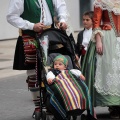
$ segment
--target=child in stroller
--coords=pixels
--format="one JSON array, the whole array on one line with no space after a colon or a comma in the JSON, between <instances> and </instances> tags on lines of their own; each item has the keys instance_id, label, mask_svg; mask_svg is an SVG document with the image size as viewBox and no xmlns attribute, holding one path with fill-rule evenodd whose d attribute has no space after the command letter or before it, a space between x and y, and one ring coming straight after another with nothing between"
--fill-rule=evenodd
<instances>
[{"instance_id":1,"label":"child in stroller","mask_svg":"<svg viewBox=\"0 0 120 120\"><path fill-rule=\"evenodd\" d=\"M82 75L80 70L74 69L69 70L68 67L68 60L65 56L60 54L55 57L53 61L52 68L47 74L47 81L49 85L51 85L48 89L47 87L48 92L50 95L48 103L50 110L54 115L57 120L66 120L71 118L69 116L73 115L73 120L76 120L77 117L75 115L81 114L84 110L85 108L83 107L85 103L84 103L85 98L82 98L80 89L82 88L81 86L82 80L84 81L85 79L86 78ZM85 120L95 120L95 118L90 115L90 111L88 109L88 118L85 118ZM54 104L54 108L50 105L50 101L52 101L51 104L53 105ZM55 101L57 105L56 104L55 106L54 101L55 99ZM88 101L88 104L90 104L90 101ZM59 111L58 112L56 111L55 110L55 109ZM53 102L52 100L52 99L54 99ZM54 98L51 97L55 96L54 97ZM84 82L83 84L84 87ZM80 86L81 88L79 88ZM80 110L81 108L81 112ZM63 112L60 112L61 111Z\"/></svg>"},{"instance_id":2,"label":"child in stroller","mask_svg":"<svg viewBox=\"0 0 120 120\"><path fill-rule=\"evenodd\" d=\"M54 81L55 76L56 76L61 72L65 70L67 70L68 62L67 58L66 57L62 55L57 55L59 56L56 56L53 62L53 67L52 65L53 69L47 73L47 81L49 85L53 83ZM85 77L80 73L82 72L76 69L71 69L70 72L73 72L71 73L77 76L80 76L80 79L85 80Z\"/></svg>"}]
</instances>

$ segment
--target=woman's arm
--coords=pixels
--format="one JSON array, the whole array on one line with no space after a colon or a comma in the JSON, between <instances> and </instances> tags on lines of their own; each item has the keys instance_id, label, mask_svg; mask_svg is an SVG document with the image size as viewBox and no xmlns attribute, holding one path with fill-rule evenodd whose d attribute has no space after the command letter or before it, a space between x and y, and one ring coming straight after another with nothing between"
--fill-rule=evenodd
<instances>
[{"instance_id":1,"label":"woman's arm","mask_svg":"<svg viewBox=\"0 0 120 120\"><path fill-rule=\"evenodd\" d=\"M94 11L93 24L93 36L92 37L93 39L96 43L96 50L98 54L102 55L103 54L103 50L102 41L103 33L100 27L101 23L102 15L102 9L99 7L94 7Z\"/></svg>"}]
</instances>

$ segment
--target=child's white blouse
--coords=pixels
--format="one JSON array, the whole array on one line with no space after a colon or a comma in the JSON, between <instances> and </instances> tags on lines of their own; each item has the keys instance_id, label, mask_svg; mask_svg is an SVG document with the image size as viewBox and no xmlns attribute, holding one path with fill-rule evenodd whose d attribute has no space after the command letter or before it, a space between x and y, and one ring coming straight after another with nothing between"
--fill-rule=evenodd
<instances>
[{"instance_id":1,"label":"child's white blouse","mask_svg":"<svg viewBox=\"0 0 120 120\"><path fill-rule=\"evenodd\" d=\"M71 73L78 77L80 77L81 73L81 71L76 69L71 69L71 71L70 69ZM54 79L56 76L52 73L54 72L50 71L47 73L46 79L47 77L47 81L49 79ZM64 71L64 70L63 69L63 71Z\"/></svg>"}]
</instances>

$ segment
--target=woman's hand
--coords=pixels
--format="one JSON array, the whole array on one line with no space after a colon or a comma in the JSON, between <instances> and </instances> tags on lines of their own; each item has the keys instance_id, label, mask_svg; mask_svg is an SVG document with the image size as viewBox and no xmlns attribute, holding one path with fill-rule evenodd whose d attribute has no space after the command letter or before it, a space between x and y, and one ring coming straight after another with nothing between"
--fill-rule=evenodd
<instances>
[{"instance_id":1,"label":"woman's hand","mask_svg":"<svg viewBox=\"0 0 120 120\"><path fill-rule=\"evenodd\" d=\"M100 34L98 32L98 35L97 33L95 37L96 41L96 50L99 55L102 55L103 53L103 46Z\"/></svg>"}]
</instances>

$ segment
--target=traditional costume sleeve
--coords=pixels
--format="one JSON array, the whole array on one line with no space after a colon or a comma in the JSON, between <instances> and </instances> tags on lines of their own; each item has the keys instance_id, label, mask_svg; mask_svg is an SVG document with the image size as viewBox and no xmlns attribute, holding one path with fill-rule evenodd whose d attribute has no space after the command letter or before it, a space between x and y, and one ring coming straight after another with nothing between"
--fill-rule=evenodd
<instances>
[{"instance_id":1,"label":"traditional costume sleeve","mask_svg":"<svg viewBox=\"0 0 120 120\"><path fill-rule=\"evenodd\" d=\"M77 37L77 41L75 50L77 55L79 56L77 57L80 57L82 48L83 35L84 30L80 31Z\"/></svg>"},{"instance_id":2,"label":"traditional costume sleeve","mask_svg":"<svg viewBox=\"0 0 120 120\"><path fill-rule=\"evenodd\" d=\"M20 15L23 13L24 9L24 0L10 0L9 9L8 10L7 17L7 21L15 27L20 28L24 30L26 29L33 30L34 23L32 23L28 21L21 18Z\"/></svg>"},{"instance_id":3,"label":"traditional costume sleeve","mask_svg":"<svg viewBox=\"0 0 120 120\"><path fill-rule=\"evenodd\" d=\"M46 77L48 81L48 79L54 79L55 78L55 74L54 76L53 72L49 71L51 72L48 72Z\"/></svg>"},{"instance_id":4,"label":"traditional costume sleeve","mask_svg":"<svg viewBox=\"0 0 120 120\"><path fill-rule=\"evenodd\" d=\"M57 14L59 22L66 22L67 20L68 14L67 16L67 11L66 4L64 0L53 0L53 3L55 7L55 10Z\"/></svg>"},{"instance_id":5,"label":"traditional costume sleeve","mask_svg":"<svg viewBox=\"0 0 120 120\"><path fill-rule=\"evenodd\" d=\"M94 7L94 11L93 24L93 30L92 39L95 43L95 36L98 32L101 36L102 37L103 37L103 33L100 27L101 23L102 15L102 9L99 7Z\"/></svg>"},{"instance_id":6,"label":"traditional costume sleeve","mask_svg":"<svg viewBox=\"0 0 120 120\"><path fill-rule=\"evenodd\" d=\"M71 69L71 71L70 69L71 73L78 77L80 77L81 73L81 71L76 69Z\"/></svg>"}]
</instances>

